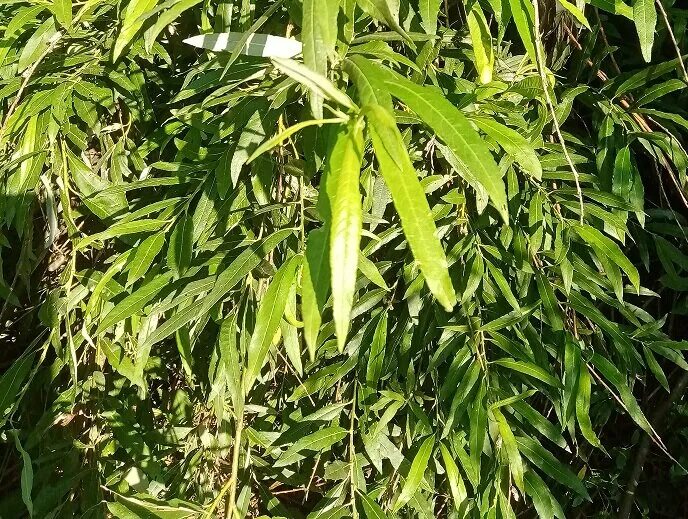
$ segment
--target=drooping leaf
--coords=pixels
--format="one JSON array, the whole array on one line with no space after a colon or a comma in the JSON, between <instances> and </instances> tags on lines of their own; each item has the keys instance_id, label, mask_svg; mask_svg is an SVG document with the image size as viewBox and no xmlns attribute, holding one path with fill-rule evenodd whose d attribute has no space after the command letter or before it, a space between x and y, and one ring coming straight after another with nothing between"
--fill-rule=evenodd
<instances>
[{"instance_id":1,"label":"drooping leaf","mask_svg":"<svg viewBox=\"0 0 688 519\"><path fill-rule=\"evenodd\" d=\"M652 57L652 49L654 42L654 36L657 19L657 15L654 0L634 0L633 5L633 18L636 28L643 58L646 62L650 62Z\"/></svg>"},{"instance_id":2,"label":"drooping leaf","mask_svg":"<svg viewBox=\"0 0 688 519\"><path fill-rule=\"evenodd\" d=\"M348 127L346 131L339 134L328 159L334 166L329 167L331 172L337 171L329 176L327 187L332 213L329 242L330 246L329 254L333 303L333 312L339 350L343 351L350 323L350 315L354 297L362 228L362 219L361 196L359 190L359 177L363 155L363 140L362 123L358 122Z\"/></svg>"},{"instance_id":3,"label":"drooping leaf","mask_svg":"<svg viewBox=\"0 0 688 519\"><path fill-rule=\"evenodd\" d=\"M247 351L247 364L243 379L245 394L250 391L264 364L283 315L290 289L294 281L297 267L301 259L299 256L295 256L282 265L275 275L262 300L256 316L256 322Z\"/></svg>"},{"instance_id":4,"label":"drooping leaf","mask_svg":"<svg viewBox=\"0 0 688 519\"><path fill-rule=\"evenodd\" d=\"M414 496L421 484L431 456L433 451L434 443L434 437L430 436L423 441L411 465L400 494L395 503L393 509L396 511L400 509L410 501Z\"/></svg>"},{"instance_id":5,"label":"drooping leaf","mask_svg":"<svg viewBox=\"0 0 688 519\"><path fill-rule=\"evenodd\" d=\"M452 284L447 271L447 263L445 255L436 233L436 229L424 194L404 146L401 136L392 116L380 106L370 106L367 113L373 144L382 174L389 189L397 211L401 219L403 229L415 258L419 265L429 289L448 312L457 301Z\"/></svg>"}]
</instances>

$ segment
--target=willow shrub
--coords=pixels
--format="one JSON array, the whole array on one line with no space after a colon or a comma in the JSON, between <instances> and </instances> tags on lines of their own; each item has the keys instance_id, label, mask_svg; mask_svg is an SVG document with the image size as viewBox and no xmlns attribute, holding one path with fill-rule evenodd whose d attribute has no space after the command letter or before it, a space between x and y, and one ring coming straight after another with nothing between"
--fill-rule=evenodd
<instances>
[{"instance_id":1,"label":"willow shrub","mask_svg":"<svg viewBox=\"0 0 688 519\"><path fill-rule=\"evenodd\" d=\"M633 503L623 489L632 457L616 457L646 434L664 456L680 455L647 417L687 370L680 324L687 311L686 195L687 76L679 54L686 45L686 9L651 0L574 2L395 0L280 0L276 1L154 0L16 1L0 5L1 178L0 289L4 374L0 380L0 402L6 495L1 512L36 517L422 517L557 517L610 512Z\"/></svg>"}]
</instances>

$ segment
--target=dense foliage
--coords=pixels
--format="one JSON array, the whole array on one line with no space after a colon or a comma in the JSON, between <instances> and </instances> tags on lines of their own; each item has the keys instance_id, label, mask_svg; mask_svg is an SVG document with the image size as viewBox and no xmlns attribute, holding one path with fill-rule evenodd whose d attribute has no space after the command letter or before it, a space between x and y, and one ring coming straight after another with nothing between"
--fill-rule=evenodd
<instances>
[{"instance_id":1,"label":"dense foliage","mask_svg":"<svg viewBox=\"0 0 688 519\"><path fill-rule=\"evenodd\" d=\"M688 294L688 154L688 76L680 54L688 49L688 11L670 0L590 1L466 0L12 0L0 2L0 353L1 517L263 517L312 518L552 517L680 514L686 486L688 412L685 407ZM296 40L303 52L289 54ZM211 35L231 31L229 40Z\"/></svg>"}]
</instances>

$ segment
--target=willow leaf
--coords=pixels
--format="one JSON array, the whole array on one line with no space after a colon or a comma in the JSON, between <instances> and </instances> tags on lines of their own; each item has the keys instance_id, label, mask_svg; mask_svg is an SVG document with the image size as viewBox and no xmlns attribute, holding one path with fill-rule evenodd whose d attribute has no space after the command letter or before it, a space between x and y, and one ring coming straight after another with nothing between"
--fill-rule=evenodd
<instances>
[{"instance_id":1,"label":"willow leaf","mask_svg":"<svg viewBox=\"0 0 688 519\"><path fill-rule=\"evenodd\" d=\"M429 462L434 446L434 437L430 436L424 440L412 462L409 472L406 477L400 494L394 505L393 510L398 511L411 500L419 488L424 477L425 472L428 467Z\"/></svg>"},{"instance_id":2,"label":"willow leaf","mask_svg":"<svg viewBox=\"0 0 688 519\"><path fill-rule=\"evenodd\" d=\"M505 222L509 221L506 200L506 192L501 173L494 160L486 144L473 128L467 118L437 89L419 85L391 71L370 64L365 70L374 80L380 82L392 95L400 100L418 115L439 137L466 167L474 178L484 186L492 202Z\"/></svg>"},{"instance_id":3,"label":"willow leaf","mask_svg":"<svg viewBox=\"0 0 688 519\"><path fill-rule=\"evenodd\" d=\"M250 391L265 362L274 337L279 327L287 302L290 290L295 278L296 269L301 259L301 256L295 256L282 265L273 278L261 302L257 313L255 327L248 347L247 358L247 365L243 380L245 394Z\"/></svg>"},{"instance_id":4,"label":"willow leaf","mask_svg":"<svg viewBox=\"0 0 688 519\"><path fill-rule=\"evenodd\" d=\"M640 44L642 56L645 61L649 63L651 61L653 42L654 44L654 36L657 20L657 15L654 0L635 0L633 4L633 18L636 28Z\"/></svg>"},{"instance_id":5,"label":"willow leaf","mask_svg":"<svg viewBox=\"0 0 688 519\"><path fill-rule=\"evenodd\" d=\"M330 231L330 250L329 254L334 317L339 351L343 350L350 323L350 315L354 297L362 228L362 214L359 176L363 155L363 143L362 124L358 122L351 125L344 131L339 134L328 159L331 164L330 170L337 170L336 176L328 178L328 194L332 211L332 217Z\"/></svg>"},{"instance_id":6,"label":"willow leaf","mask_svg":"<svg viewBox=\"0 0 688 519\"><path fill-rule=\"evenodd\" d=\"M376 156L380 164L380 169L390 192L396 209L399 214L404 232L415 258L419 265L429 289L446 310L450 311L456 303L456 296L448 272L447 260L441 245L428 203L393 117L389 112L380 106L371 105L366 112Z\"/></svg>"}]
</instances>

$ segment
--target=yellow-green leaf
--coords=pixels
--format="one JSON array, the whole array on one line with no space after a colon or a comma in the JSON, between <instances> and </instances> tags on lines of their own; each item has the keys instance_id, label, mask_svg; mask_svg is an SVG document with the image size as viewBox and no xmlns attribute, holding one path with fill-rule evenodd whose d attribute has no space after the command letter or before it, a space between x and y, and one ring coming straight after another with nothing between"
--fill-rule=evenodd
<instances>
[{"instance_id":1,"label":"yellow-green leaf","mask_svg":"<svg viewBox=\"0 0 688 519\"><path fill-rule=\"evenodd\" d=\"M330 266L333 303L333 312L339 351L343 350L350 323L350 315L354 297L362 227L362 214L359 176L363 155L362 121L356 121L338 135L329 158L331 172L336 171L336 175L329 175L327 186L332 212L330 235Z\"/></svg>"},{"instance_id":2,"label":"yellow-green leaf","mask_svg":"<svg viewBox=\"0 0 688 519\"><path fill-rule=\"evenodd\" d=\"M281 266L276 273L262 299L257 313L255 326L247 352L247 365L244 377L244 392L248 393L259 374L264 364L283 315L290 289L295 277L296 269L301 259L301 256L294 256Z\"/></svg>"},{"instance_id":3,"label":"yellow-green leaf","mask_svg":"<svg viewBox=\"0 0 688 519\"><path fill-rule=\"evenodd\" d=\"M446 310L450 311L456 303L456 296L448 271L448 265L444 251L440 242L428 203L393 117L388 111L381 106L368 106L366 112L376 156L380 164L380 169L390 192L396 209L400 216L403 229L414 256L419 265L429 289Z\"/></svg>"}]
</instances>

